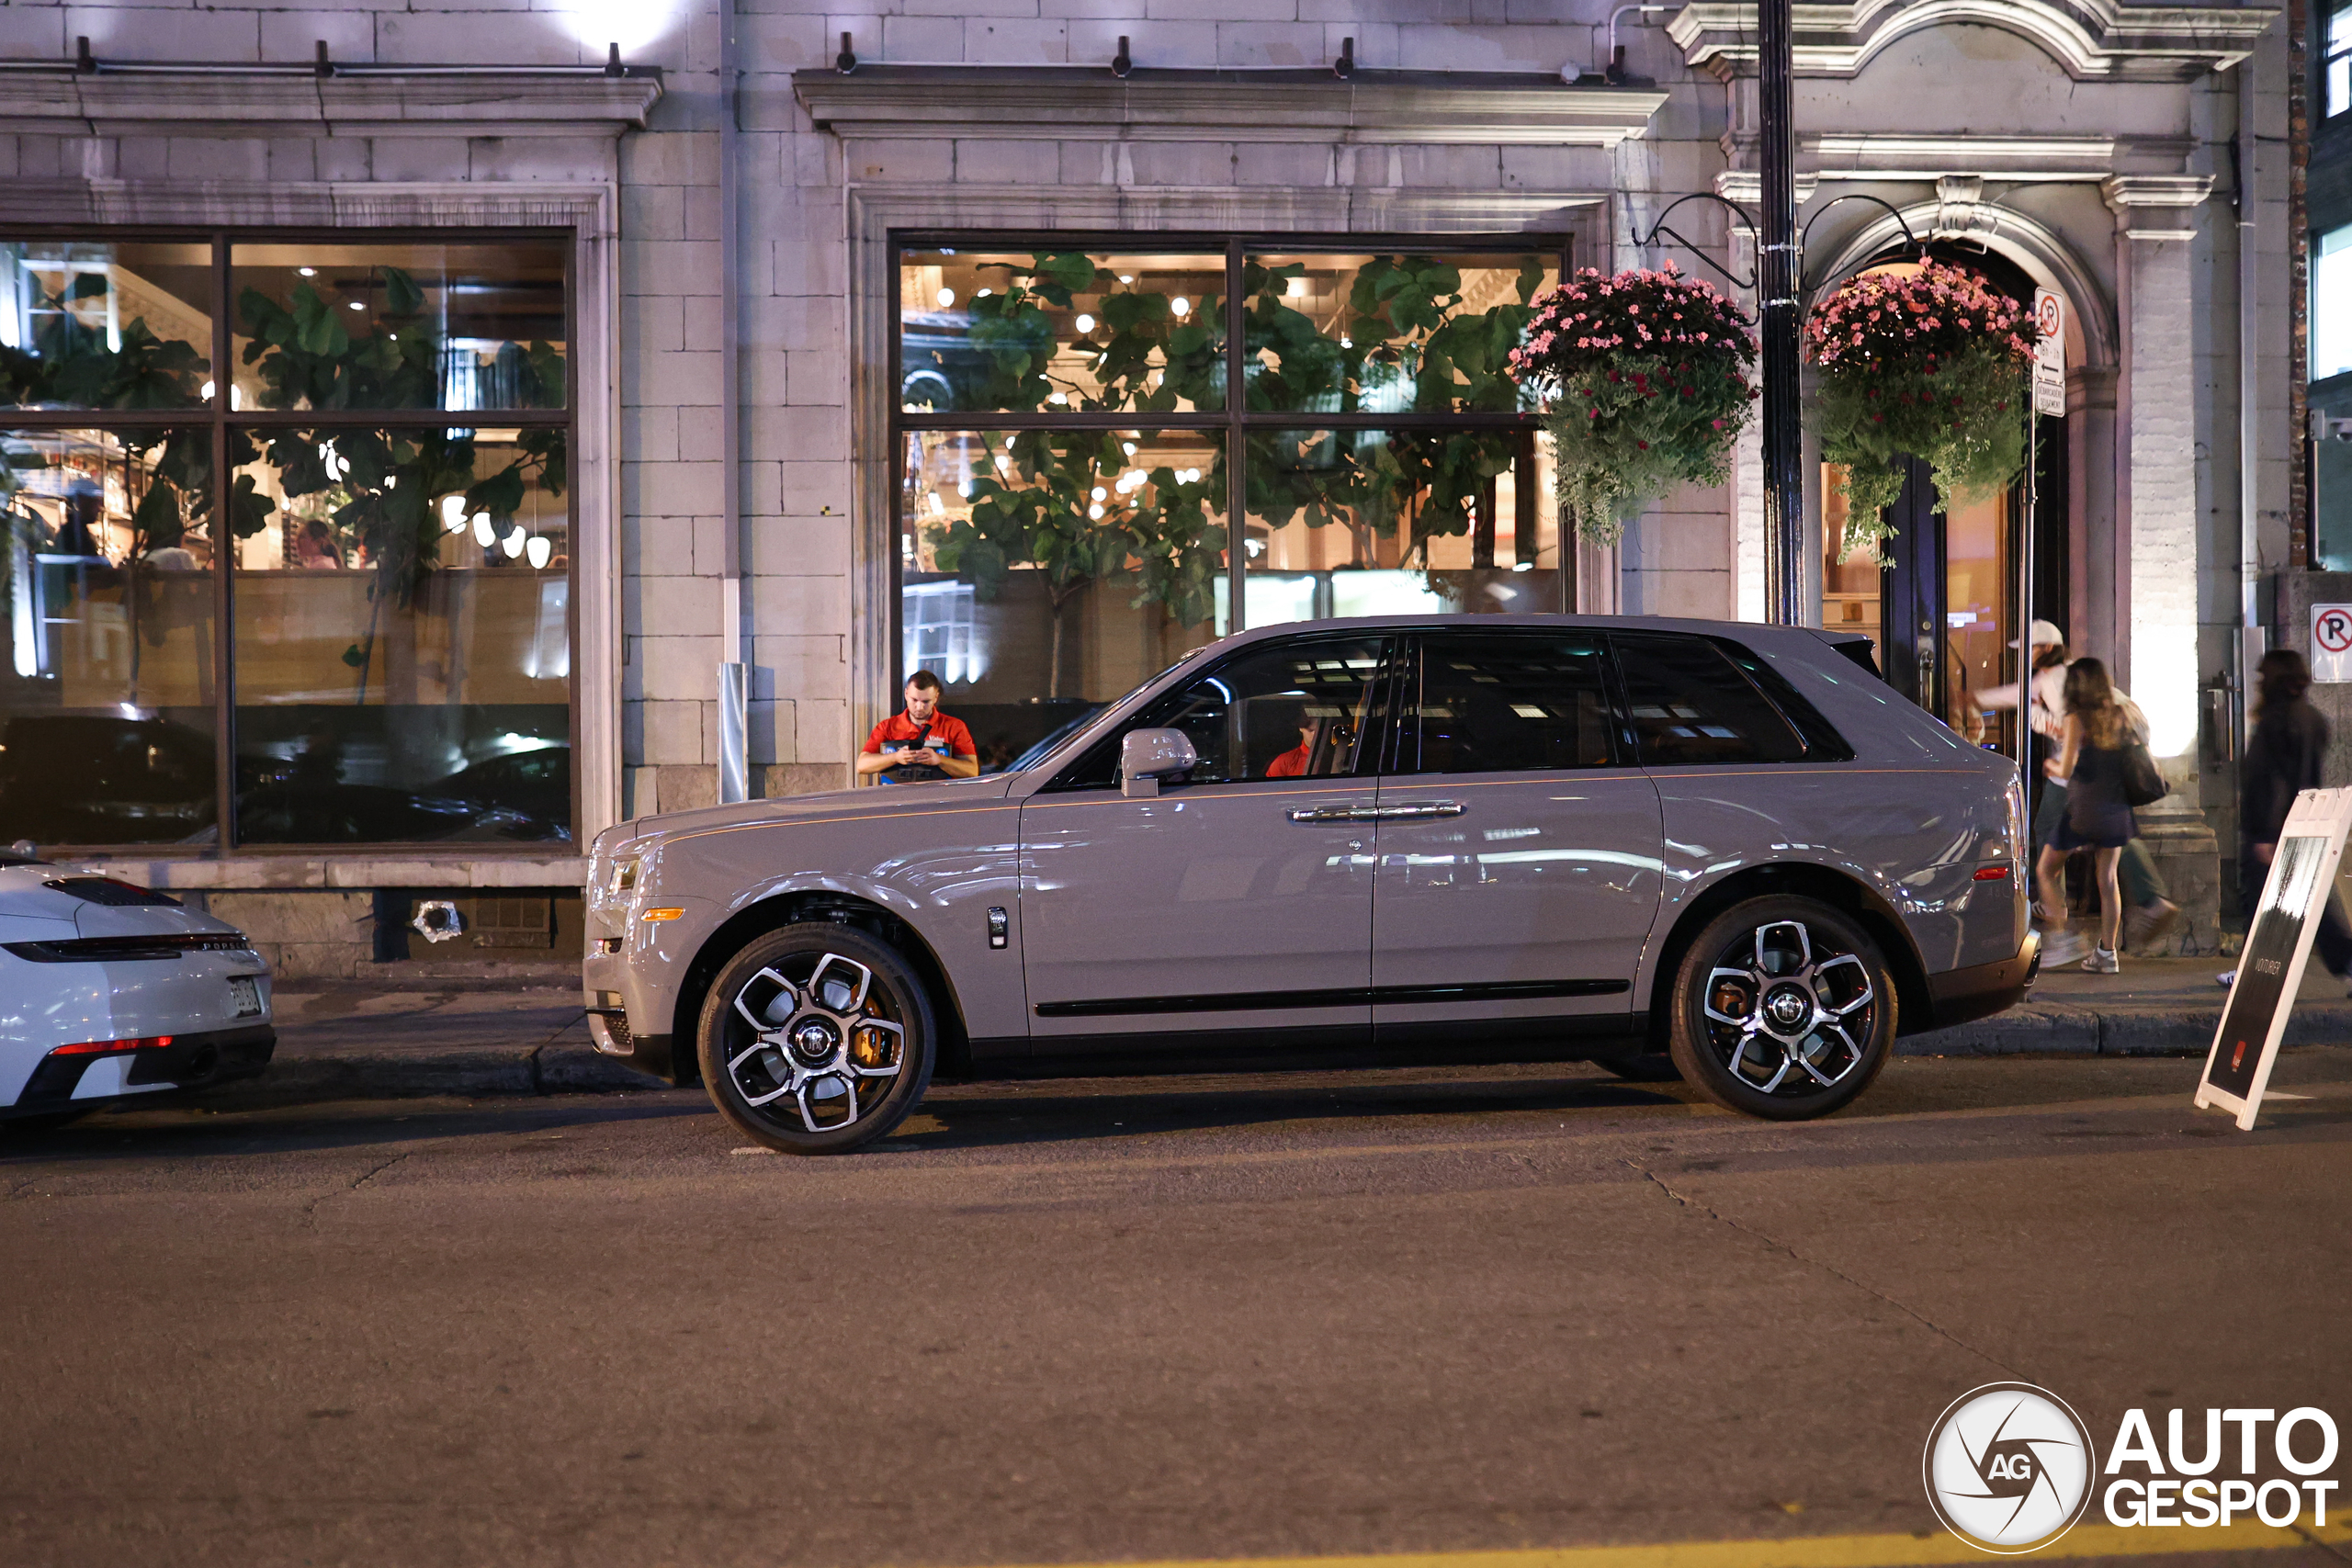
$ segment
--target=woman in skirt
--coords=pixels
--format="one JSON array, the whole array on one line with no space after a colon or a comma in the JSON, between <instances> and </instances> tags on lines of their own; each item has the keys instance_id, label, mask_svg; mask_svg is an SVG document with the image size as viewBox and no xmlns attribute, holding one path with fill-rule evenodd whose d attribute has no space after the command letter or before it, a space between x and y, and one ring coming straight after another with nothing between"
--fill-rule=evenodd
<instances>
[{"instance_id":1,"label":"woman in skirt","mask_svg":"<svg viewBox=\"0 0 2352 1568\"><path fill-rule=\"evenodd\" d=\"M2128 722L2102 660L2084 657L2068 668L2064 687L2065 717L2054 755L2043 763L2046 775L2067 786L2065 813L2039 854L2036 872L2043 908L2062 911L2065 907L2063 880L2065 860L2075 849L2092 849L2100 914L2100 934L2097 946L2085 957L2083 938L2065 929L2053 932L2042 954L2045 965L2081 961L2081 968L2091 973L2117 973L2122 908L2117 869L2122 849L2135 835L2134 820L2124 794L2125 750L2130 739Z\"/></svg>"}]
</instances>

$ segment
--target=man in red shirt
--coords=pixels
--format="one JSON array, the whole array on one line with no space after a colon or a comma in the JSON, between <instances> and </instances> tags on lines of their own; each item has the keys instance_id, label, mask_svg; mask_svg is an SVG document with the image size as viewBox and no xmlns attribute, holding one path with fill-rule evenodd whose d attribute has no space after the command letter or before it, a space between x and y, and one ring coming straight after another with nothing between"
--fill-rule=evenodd
<instances>
[{"instance_id":1,"label":"man in red shirt","mask_svg":"<svg viewBox=\"0 0 2352 1568\"><path fill-rule=\"evenodd\" d=\"M1269 779L1276 779L1304 776L1312 759L1316 725L1312 719L1301 719L1300 728L1301 740L1298 746L1274 758L1269 765L1265 776Z\"/></svg>"},{"instance_id":2,"label":"man in red shirt","mask_svg":"<svg viewBox=\"0 0 2352 1568\"><path fill-rule=\"evenodd\" d=\"M930 671L917 671L905 686L906 710L874 726L858 759L857 773L862 776L879 775L885 783L912 783L944 777L973 777L980 771L976 747L967 725L939 711L940 682Z\"/></svg>"}]
</instances>

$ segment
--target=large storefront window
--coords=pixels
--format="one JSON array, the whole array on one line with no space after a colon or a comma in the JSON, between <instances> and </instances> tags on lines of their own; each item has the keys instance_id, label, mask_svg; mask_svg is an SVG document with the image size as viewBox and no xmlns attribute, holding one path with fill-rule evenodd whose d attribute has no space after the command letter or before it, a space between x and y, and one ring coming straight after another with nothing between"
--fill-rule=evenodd
<instances>
[{"instance_id":1,"label":"large storefront window","mask_svg":"<svg viewBox=\"0 0 2352 1568\"><path fill-rule=\"evenodd\" d=\"M1346 254L1236 242L1161 252L907 243L900 252L898 516L901 672L928 668L944 682L946 705L971 725L986 766L1000 765L1058 727L1236 626L1426 610L1521 613L1562 607L1557 515L1531 412L1503 370L1537 293L1558 277L1558 250L1370 247Z\"/></svg>"},{"instance_id":2,"label":"large storefront window","mask_svg":"<svg viewBox=\"0 0 2352 1568\"><path fill-rule=\"evenodd\" d=\"M572 832L569 319L564 240L547 238L352 243L217 235L197 242L0 239L0 396L17 412L0 417L0 838L59 844L311 846L569 841ZM493 416L495 423L449 424L459 410Z\"/></svg>"}]
</instances>

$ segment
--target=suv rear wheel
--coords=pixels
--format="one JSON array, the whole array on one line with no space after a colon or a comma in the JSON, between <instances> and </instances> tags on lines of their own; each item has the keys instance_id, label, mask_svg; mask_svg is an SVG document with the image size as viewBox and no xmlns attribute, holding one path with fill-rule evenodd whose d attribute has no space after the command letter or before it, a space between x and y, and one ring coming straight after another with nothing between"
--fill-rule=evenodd
<instances>
[{"instance_id":1,"label":"suv rear wheel","mask_svg":"<svg viewBox=\"0 0 2352 1568\"><path fill-rule=\"evenodd\" d=\"M1853 919L1828 906L1798 897L1769 897L1738 904L1710 921L1684 955L1674 982L1670 1019L1670 1054L1685 1080L1726 1109L1772 1120L1803 1120L1827 1114L1851 1102L1877 1076L1890 1053L1895 1032L1897 1000L1893 978L1876 943Z\"/></svg>"},{"instance_id":2,"label":"suv rear wheel","mask_svg":"<svg viewBox=\"0 0 2352 1568\"><path fill-rule=\"evenodd\" d=\"M705 1001L696 1043L703 1078L721 1116L744 1135L780 1152L809 1155L847 1152L887 1134L912 1110L929 1085L934 1055L935 1028L929 998L911 969L893 948L855 928L830 922L789 926L754 940L721 970Z\"/></svg>"}]
</instances>

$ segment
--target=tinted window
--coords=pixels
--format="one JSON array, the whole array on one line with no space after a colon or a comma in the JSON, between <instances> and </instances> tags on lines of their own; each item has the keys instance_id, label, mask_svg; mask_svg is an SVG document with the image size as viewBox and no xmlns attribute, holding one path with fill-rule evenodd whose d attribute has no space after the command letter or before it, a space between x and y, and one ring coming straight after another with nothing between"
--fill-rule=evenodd
<instances>
[{"instance_id":1,"label":"tinted window","mask_svg":"<svg viewBox=\"0 0 2352 1568\"><path fill-rule=\"evenodd\" d=\"M1160 698L1064 773L1051 787L1059 790L1114 787L1120 739L1128 728L1173 728L1187 733L1200 757L1187 782L1194 784L1355 774L1365 750L1385 664L1380 637L1291 640L1256 649L1211 669Z\"/></svg>"},{"instance_id":2,"label":"tinted window","mask_svg":"<svg viewBox=\"0 0 2352 1568\"><path fill-rule=\"evenodd\" d=\"M1735 665L1758 685L1802 737L1804 760L1811 761L1851 761L1856 753L1829 722L1775 668L1749 649L1733 641L1718 639L1717 644ZM1841 653L1859 649L1859 660L1872 675L1877 675L1866 638L1839 646Z\"/></svg>"},{"instance_id":3,"label":"tinted window","mask_svg":"<svg viewBox=\"0 0 2352 1568\"><path fill-rule=\"evenodd\" d=\"M1803 760L1805 749L1798 734L1719 648L1703 638L1666 634L1625 634L1614 638L1640 761L1647 766L1784 762Z\"/></svg>"},{"instance_id":4,"label":"tinted window","mask_svg":"<svg viewBox=\"0 0 2352 1568\"><path fill-rule=\"evenodd\" d=\"M1469 773L1609 766L1615 762L1602 640L1591 633L1536 634L1468 632L1430 636L1423 640L1415 721L1401 733L1398 773Z\"/></svg>"}]
</instances>

